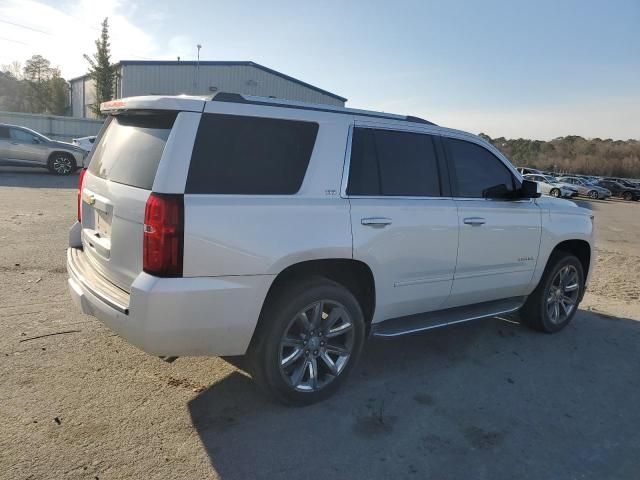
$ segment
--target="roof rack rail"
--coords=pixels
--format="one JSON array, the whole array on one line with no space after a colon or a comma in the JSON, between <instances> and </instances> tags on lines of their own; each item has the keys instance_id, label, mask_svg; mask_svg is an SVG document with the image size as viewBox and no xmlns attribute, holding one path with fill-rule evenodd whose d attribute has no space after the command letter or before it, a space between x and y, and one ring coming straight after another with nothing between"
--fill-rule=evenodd
<instances>
[{"instance_id":1,"label":"roof rack rail","mask_svg":"<svg viewBox=\"0 0 640 480\"><path fill-rule=\"evenodd\" d=\"M280 99L273 97L263 97L245 96L239 93L217 92L210 97L210 101L248 104L307 110L332 113L362 116L412 122L428 125L437 125L425 119L414 116L407 116L347 108L345 107L334 107L327 105L314 104L296 101Z\"/></svg>"}]
</instances>

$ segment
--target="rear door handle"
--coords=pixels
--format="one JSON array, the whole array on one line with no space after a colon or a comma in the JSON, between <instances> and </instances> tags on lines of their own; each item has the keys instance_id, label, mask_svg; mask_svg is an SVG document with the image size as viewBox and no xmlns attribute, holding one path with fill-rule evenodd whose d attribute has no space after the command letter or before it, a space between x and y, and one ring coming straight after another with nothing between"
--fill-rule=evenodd
<instances>
[{"instance_id":1,"label":"rear door handle","mask_svg":"<svg viewBox=\"0 0 640 480\"><path fill-rule=\"evenodd\" d=\"M368 218L362 218L361 223L362 225L374 227L378 228L382 228L392 223L392 220L390 218L382 217L370 217Z\"/></svg>"},{"instance_id":2,"label":"rear door handle","mask_svg":"<svg viewBox=\"0 0 640 480\"><path fill-rule=\"evenodd\" d=\"M465 224L474 226L478 226L482 225L486 223L486 219L479 217L468 217L463 220Z\"/></svg>"}]
</instances>

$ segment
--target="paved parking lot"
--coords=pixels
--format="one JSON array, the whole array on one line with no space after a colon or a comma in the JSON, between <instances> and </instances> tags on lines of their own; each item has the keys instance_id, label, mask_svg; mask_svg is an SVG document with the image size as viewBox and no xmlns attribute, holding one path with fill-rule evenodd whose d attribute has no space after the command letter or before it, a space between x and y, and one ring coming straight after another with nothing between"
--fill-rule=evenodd
<instances>
[{"instance_id":1,"label":"paved parking lot","mask_svg":"<svg viewBox=\"0 0 640 480\"><path fill-rule=\"evenodd\" d=\"M181 358L170 365L133 348L92 318L79 314L67 296L64 262L68 228L74 220L76 177L57 178L41 172L0 169L0 379L0 479L33 479L302 478L569 479L637 479L640 471L640 240L640 205L614 201L582 203L595 211L600 259L588 295L574 322L562 333L552 336L531 332L510 319L494 319L394 340L368 342L362 361L343 390L329 401L303 409L287 408L267 402L242 370L221 358Z\"/></svg>"}]
</instances>

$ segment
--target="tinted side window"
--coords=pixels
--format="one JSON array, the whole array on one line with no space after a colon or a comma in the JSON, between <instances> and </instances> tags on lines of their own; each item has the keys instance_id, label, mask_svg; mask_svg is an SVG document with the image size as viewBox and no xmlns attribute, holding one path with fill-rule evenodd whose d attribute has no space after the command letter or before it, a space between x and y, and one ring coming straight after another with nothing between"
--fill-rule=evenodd
<instances>
[{"instance_id":1,"label":"tinted side window","mask_svg":"<svg viewBox=\"0 0 640 480\"><path fill-rule=\"evenodd\" d=\"M381 195L382 189L380 182L380 178L376 151L372 129L355 128L353 132L347 191L348 195L356 195L377 196Z\"/></svg>"},{"instance_id":2,"label":"tinted side window","mask_svg":"<svg viewBox=\"0 0 640 480\"><path fill-rule=\"evenodd\" d=\"M204 114L200 123L194 147L186 185L186 193L217 194L295 194L300 188L310 160L318 130L318 123L267 118L212 114Z\"/></svg>"},{"instance_id":3,"label":"tinted side window","mask_svg":"<svg viewBox=\"0 0 640 480\"><path fill-rule=\"evenodd\" d=\"M441 192L437 159L431 135L396 131L356 128L353 135L348 188L347 193L351 195L414 196L440 196Z\"/></svg>"},{"instance_id":4,"label":"tinted side window","mask_svg":"<svg viewBox=\"0 0 640 480\"><path fill-rule=\"evenodd\" d=\"M8 139L10 138L9 129L8 127L0 126L0 139Z\"/></svg>"},{"instance_id":5,"label":"tinted side window","mask_svg":"<svg viewBox=\"0 0 640 480\"><path fill-rule=\"evenodd\" d=\"M504 184L508 191L513 191L515 187L513 176L506 166L493 154L479 145L463 140L447 138L446 142L451 162L455 170L456 184L456 196L467 198L483 198L483 192L489 188Z\"/></svg>"},{"instance_id":6,"label":"tinted side window","mask_svg":"<svg viewBox=\"0 0 640 480\"><path fill-rule=\"evenodd\" d=\"M22 130L13 128L9 131L11 132L11 137L15 140L20 142L31 143L33 142L35 137L31 134Z\"/></svg>"}]
</instances>

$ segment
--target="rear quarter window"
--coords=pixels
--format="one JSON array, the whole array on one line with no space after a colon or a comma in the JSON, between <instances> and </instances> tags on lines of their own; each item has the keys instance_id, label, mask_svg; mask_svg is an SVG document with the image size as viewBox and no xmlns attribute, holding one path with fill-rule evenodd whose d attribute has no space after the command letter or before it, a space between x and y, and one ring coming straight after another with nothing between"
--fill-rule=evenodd
<instances>
[{"instance_id":1,"label":"rear quarter window","mask_svg":"<svg viewBox=\"0 0 640 480\"><path fill-rule=\"evenodd\" d=\"M185 193L205 194L288 195L297 193L300 188L306 172L314 146L318 130L318 123L269 118L214 114L204 114L201 120L195 142L186 185Z\"/></svg>"},{"instance_id":2,"label":"rear quarter window","mask_svg":"<svg viewBox=\"0 0 640 480\"><path fill-rule=\"evenodd\" d=\"M172 113L121 115L109 117L103 131L93 147L88 171L97 176L114 182L151 190L161 157L177 113Z\"/></svg>"}]
</instances>

